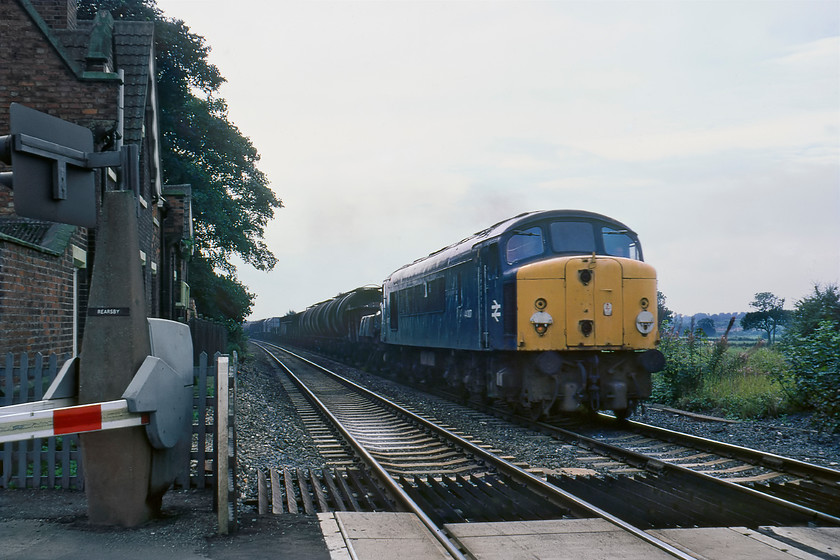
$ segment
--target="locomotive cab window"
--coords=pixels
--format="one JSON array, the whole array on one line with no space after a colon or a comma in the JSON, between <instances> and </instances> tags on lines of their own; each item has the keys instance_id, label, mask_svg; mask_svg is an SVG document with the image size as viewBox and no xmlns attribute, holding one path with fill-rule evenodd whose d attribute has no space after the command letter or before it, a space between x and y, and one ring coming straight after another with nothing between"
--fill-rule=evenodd
<instances>
[{"instance_id":1,"label":"locomotive cab window","mask_svg":"<svg viewBox=\"0 0 840 560\"><path fill-rule=\"evenodd\" d=\"M624 257L636 260L642 260L641 252L638 241L634 238L630 236L626 230L618 230L608 227L603 227L602 230L604 246L606 255Z\"/></svg>"},{"instance_id":2,"label":"locomotive cab window","mask_svg":"<svg viewBox=\"0 0 840 560\"><path fill-rule=\"evenodd\" d=\"M508 263L512 264L543 253L543 237L541 228L537 227L533 227L526 230L517 232L507 241L506 248L506 258Z\"/></svg>"},{"instance_id":3,"label":"locomotive cab window","mask_svg":"<svg viewBox=\"0 0 840 560\"><path fill-rule=\"evenodd\" d=\"M552 248L556 253L565 254L590 254L596 251L595 236L592 225L587 222L559 221L551 223L550 228Z\"/></svg>"}]
</instances>

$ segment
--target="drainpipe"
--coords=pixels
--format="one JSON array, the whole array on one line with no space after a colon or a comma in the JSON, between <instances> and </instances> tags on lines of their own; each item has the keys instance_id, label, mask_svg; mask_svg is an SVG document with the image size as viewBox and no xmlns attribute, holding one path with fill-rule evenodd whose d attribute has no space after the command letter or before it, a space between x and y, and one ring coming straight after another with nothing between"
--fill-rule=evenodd
<instances>
[{"instance_id":1,"label":"drainpipe","mask_svg":"<svg viewBox=\"0 0 840 560\"><path fill-rule=\"evenodd\" d=\"M119 83L117 106L117 121L115 145L114 150L119 151L123 144L124 130L124 112L125 90L124 79L125 81L125 74L123 69L118 69Z\"/></svg>"}]
</instances>

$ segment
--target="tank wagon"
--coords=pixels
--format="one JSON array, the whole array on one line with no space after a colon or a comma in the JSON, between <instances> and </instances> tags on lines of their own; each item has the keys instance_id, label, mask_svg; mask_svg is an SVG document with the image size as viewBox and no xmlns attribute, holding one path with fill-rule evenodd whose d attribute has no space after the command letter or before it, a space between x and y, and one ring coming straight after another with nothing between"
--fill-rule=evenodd
<instances>
[{"instance_id":1,"label":"tank wagon","mask_svg":"<svg viewBox=\"0 0 840 560\"><path fill-rule=\"evenodd\" d=\"M370 352L373 340L363 338L360 345L360 329L363 317L374 314L379 310L381 298L381 288L377 286L365 286L340 294L334 298L315 304L299 314L282 318L279 330L281 337L292 335L297 339L306 341L321 350L326 350L353 358Z\"/></svg>"},{"instance_id":2,"label":"tank wagon","mask_svg":"<svg viewBox=\"0 0 840 560\"><path fill-rule=\"evenodd\" d=\"M276 332L280 318L276 317L254 321L246 321L243 325L243 329L249 336L258 337L266 337Z\"/></svg>"},{"instance_id":3,"label":"tank wagon","mask_svg":"<svg viewBox=\"0 0 840 560\"><path fill-rule=\"evenodd\" d=\"M520 214L398 269L385 280L381 288L361 288L310 308L298 316L300 334L322 340L344 340L372 352L391 371L430 384L447 384L480 399L503 400L534 418L585 407L591 410L612 410L623 418L651 393L651 373L664 367L664 358L658 350L656 272L645 262L637 235L624 224L603 215L578 210L556 210Z\"/></svg>"}]
</instances>

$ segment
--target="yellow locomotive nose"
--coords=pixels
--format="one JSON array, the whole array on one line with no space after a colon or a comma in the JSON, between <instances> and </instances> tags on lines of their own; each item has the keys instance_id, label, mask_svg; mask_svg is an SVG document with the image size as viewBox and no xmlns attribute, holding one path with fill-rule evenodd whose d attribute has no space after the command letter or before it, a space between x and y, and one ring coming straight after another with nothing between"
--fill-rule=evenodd
<instances>
[{"instance_id":1,"label":"yellow locomotive nose","mask_svg":"<svg viewBox=\"0 0 840 560\"><path fill-rule=\"evenodd\" d=\"M584 257L560 257L525 265L517 272L518 346L520 350L588 350L649 349L654 347L656 340L656 319L643 303L656 300L656 281L654 268L642 262L628 259L593 255Z\"/></svg>"}]
</instances>

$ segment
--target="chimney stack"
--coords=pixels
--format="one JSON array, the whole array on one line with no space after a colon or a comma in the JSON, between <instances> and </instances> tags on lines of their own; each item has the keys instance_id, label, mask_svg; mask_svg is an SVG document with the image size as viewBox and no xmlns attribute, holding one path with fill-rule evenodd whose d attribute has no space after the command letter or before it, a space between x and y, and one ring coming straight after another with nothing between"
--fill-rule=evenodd
<instances>
[{"instance_id":1,"label":"chimney stack","mask_svg":"<svg viewBox=\"0 0 840 560\"><path fill-rule=\"evenodd\" d=\"M77 0L30 0L31 4L37 11L48 26L52 29L61 29L76 30L77 26Z\"/></svg>"}]
</instances>

